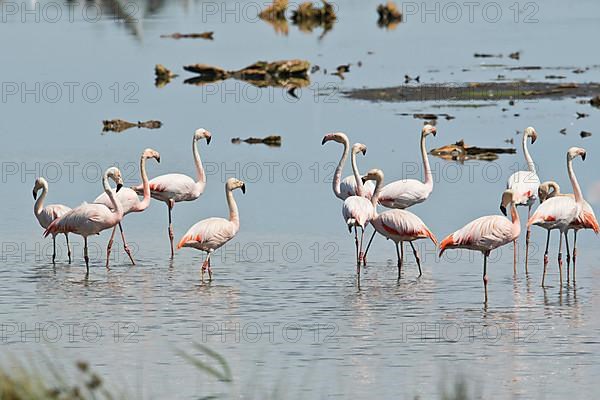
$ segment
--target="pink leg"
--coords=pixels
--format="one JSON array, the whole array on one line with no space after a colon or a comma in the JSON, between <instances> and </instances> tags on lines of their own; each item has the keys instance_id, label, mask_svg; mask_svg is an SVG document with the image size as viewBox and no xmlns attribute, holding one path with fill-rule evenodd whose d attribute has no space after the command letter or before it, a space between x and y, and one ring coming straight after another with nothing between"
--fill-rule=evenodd
<instances>
[{"instance_id":1,"label":"pink leg","mask_svg":"<svg viewBox=\"0 0 600 400\"><path fill-rule=\"evenodd\" d=\"M526 240L526 244L525 263L525 271L527 275L528 273L528 263L529 247L531 232L531 227L529 226L527 227ZM532 206L530 205L529 204L528 213L528 221L529 219L531 214L531 210Z\"/></svg>"},{"instance_id":2,"label":"pink leg","mask_svg":"<svg viewBox=\"0 0 600 400\"><path fill-rule=\"evenodd\" d=\"M572 256L573 264L573 282L575 282L575 278L576 262L576 258L577 250L576 246L577 238L577 230L574 230L574 234L573 253L573 258Z\"/></svg>"},{"instance_id":3,"label":"pink leg","mask_svg":"<svg viewBox=\"0 0 600 400\"><path fill-rule=\"evenodd\" d=\"M172 224L172 210L174 206L174 202L171 198L167 203L168 207L169 219L169 225L168 232L170 241L171 257L172 259L174 256L174 246L173 242L174 238L174 234Z\"/></svg>"},{"instance_id":4,"label":"pink leg","mask_svg":"<svg viewBox=\"0 0 600 400\"><path fill-rule=\"evenodd\" d=\"M110 270L109 266L111 250L114 242L114 238L116 231L117 227L115 226L113 229L112 233L107 246L106 266L107 271L109 268Z\"/></svg>"},{"instance_id":5,"label":"pink leg","mask_svg":"<svg viewBox=\"0 0 600 400\"><path fill-rule=\"evenodd\" d=\"M484 266L483 277L485 296L485 301L486 305L488 301L488 294L487 287L488 283L487 268L487 260L488 254L484 254Z\"/></svg>"},{"instance_id":6,"label":"pink leg","mask_svg":"<svg viewBox=\"0 0 600 400\"><path fill-rule=\"evenodd\" d=\"M562 275L563 260L562 259L562 241L563 237L562 233L563 232L559 233L560 240L559 241L558 264L559 266L560 279L560 283L562 287L563 278Z\"/></svg>"},{"instance_id":7,"label":"pink leg","mask_svg":"<svg viewBox=\"0 0 600 400\"><path fill-rule=\"evenodd\" d=\"M362 251L363 245L364 233L364 229L361 227L360 248L359 259L359 266L362 261L363 261L364 257L364 252Z\"/></svg>"},{"instance_id":8,"label":"pink leg","mask_svg":"<svg viewBox=\"0 0 600 400\"><path fill-rule=\"evenodd\" d=\"M367 254L374 238L376 233L375 229L368 243L365 251L363 257L363 266L366 266L367 264Z\"/></svg>"},{"instance_id":9,"label":"pink leg","mask_svg":"<svg viewBox=\"0 0 600 400\"><path fill-rule=\"evenodd\" d=\"M208 263L208 268L207 268L209 276L209 281L212 281L212 271L210 257L212 253L209 252L207 259Z\"/></svg>"},{"instance_id":10,"label":"pink leg","mask_svg":"<svg viewBox=\"0 0 600 400\"><path fill-rule=\"evenodd\" d=\"M132 265L135 265L135 262L131 254L130 248L129 247L127 243L125 238L123 229L121 223L118 224L120 231L124 247L124 249L129 257L132 263Z\"/></svg>"},{"instance_id":11,"label":"pink leg","mask_svg":"<svg viewBox=\"0 0 600 400\"><path fill-rule=\"evenodd\" d=\"M69 242L68 233L65 233L67 249L68 251L68 259L70 265L71 263L71 251Z\"/></svg>"},{"instance_id":12,"label":"pink leg","mask_svg":"<svg viewBox=\"0 0 600 400\"><path fill-rule=\"evenodd\" d=\"M543 276L542 279L542 287L546 286L545 285L545 278L547 267L549 261L548 254L549 246L550 234L551 230L548 230L547 234L547 238L544 256Z\"/></svg>"},{"instance_id":13,"label":"pink leg","mask_svg":"<svg viewBox=\"0 0 600 400\"><path fill-rule=\"evenodd\" d=\"M357 227L355 225L354 227L355 239L356 251L357 269L357 274L360 275L360 268L359 243L357 231Z\"/></svg>"}]
</instances>

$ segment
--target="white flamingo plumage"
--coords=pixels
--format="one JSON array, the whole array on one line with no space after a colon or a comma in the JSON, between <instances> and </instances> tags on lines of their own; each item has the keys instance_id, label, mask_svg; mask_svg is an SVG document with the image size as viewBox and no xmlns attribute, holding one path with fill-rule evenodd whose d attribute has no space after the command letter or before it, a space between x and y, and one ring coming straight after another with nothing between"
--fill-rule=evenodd
<instances>
[{"instance_id":1,"label":"white flamingo plumage","mask_svg":"<svg viewBox=\"0 0 600 400\"><path fill-rule=\"evenodd\" d=\"M206 259L202 265L202 280L207 269L209 276L209 280L212 280L212 272L210 264L210 255L217 249L221 247L233 238L239 230L240 224L238 208L235 200L232 191L239 188L245 193L245 182L234 178L229 178L225 185L225 189L226 197L229 209L229 219L213 217L202 220L192 226L184 235L178 243L177 248L188 247L194 248L208 253Z\"/></svg>"},{"instance_id":2,"label":"white flamingo plumage","mask_svg":"<svg viewBox=\"0 0 600 400\"><path fill-rule=\"evenodd\" d=\"M378 233L394 242L396 246L398 273L398 279L400 279L403 259L403 248L402 243L406 241L410 243L414 253L419 272L419 278L422 274L420 260L418 253L412 242L416 240L428 238L437 246L437 241L434 235L420 218L416 215L406 210L397 209L389 210L379 214L376 207L380 193L384 180L384 176L381 170L375 169L368 172L362 179L365 180L375 180L376 184L375 192L372 198L373 214L370 223Z\"/></svg>"},{"instance_id":3,"label":"white flamingo plumage","mask_svg":"<svg viewBox=\"0 0 600 400\"><path fill-rule=\"evenodd\" d=\"M531 144L534 144L537 138L537 132L533 127L529 127L524 130L522 140L522 146L525 159L528 167L528 171L518 171L511 175L507 181L507 189L512 189L515 193L517 197L516 206L528 206L528 219L530 218L532 206L537 198L538 189L540 184L540 180L537 174L535 165L529 152L527 146L527 139L531 138ZM531 232L530 227L527 227L526 238L525 269L528 273L528 261L529 245ZM514 271L516 274L516 261L517 257L516 242L514 244L514 252L513 263Z\"/></svg>"},{"instance_id":4,"label":"white flamingo plumage","mask_svg":"<svg viewBox=\"0 0 600 400\"><path fill-rule=\"evenodd\" d=\"M348 176L342 180L341 175L347 158L350 145L349 140L346 134L339 132L335 133L330 133L324 136L322 140L322 146L329 141L335 141L344 145L342 156L335 171L332 184L334 193L339 199L344 200L351 196L357 195L357 183L354 175ZM366 156L366 147L359 143L357 143L352 146L351 159L353 170L356 169L356 153L362 152ZM365 191L364 197L371 198L374 191L374 184L369 182L364 185Z\"/></svg>"},{"instance_id":5,"label":"white flamingo plumage","mask_svg":"<svg viewBox=\"0 0 600 400\"><path fill-rule=\"evenodd\" d=\"M152 198L165 202L168 208L169 227L168 231L171 249L171 257L174 257L174 247L173 242L174 236L172 224L172 210L176 202L196 200L204 191L206 184L206 176L196 144L198 140L205 139L209 145L213 134L206 130L202 128L195 130L192 144L194 160L196 169L196 180L186 175L174 173L158 176L149 181L150 193ZM138 194L143 195L143 185L139 185L133 188Z\"/></svg>"},{"instance_id":6,"label":"white flamingo plumage","mask_svg":"<svg viewBox=\"0 0 600 400\"><path fill-rule=\"evenodd\" d=\"M103 176L102 183L105 192L110 199L112 204L112 209L102 204L90 203L85 203L73 209L51 223L44 233L45 238L48 234L69 233L74 233L83 236L84 240L84 257L87 271L89 272L89 262L87 240L88 236L98 234L102 231L113 227L119 223L123 217L123 208L108 183L108 178L111 178L117 185L116 191L118 192L123 185L123 181L121 173L119 169L115 167L108 168Z\"/></svg>"},{"instance_id":7,"label":"white flamingo plumage","mask_svg":"<svg viewBox=\"0 0 600 400\"><path fill-rule=\"evenodd\" d=\"M45 229L56 219L61 217L71 210L71 208L61 204L52 204L44 206L43 204L48 192L48 184L45 178L41 177L38 177L35 182L33 189L33 197L35 201L34 206L34 213L41 227ZM53 242L53 251L52 262L55 263L56 253L56 234L52 234ZM69 263L71 263L71 252L69 242L68 233L65 233ZM41 188L42 194L38 197L37 193Z\"/></svg>"},{"instance_id":8,"label":"white flamingo plumage","mask_svg":"<svg viewBox=\"0 0 600 400\"><path fill-rule=\"evenodd\" d=\"M550 234L551 230L557 229L560 233L558 260L561 285L562 283L562 240L570 226L580 214L583 208L583 196L580 187L573 169L572 160L580 155L583 161L586 156L586 152L583 148L571 147L567 152L567 167L568 173L573 189L574 197L566 196L559 196L548 199L542 203L528 220L528 226L535 225L542 227L548 231L544 257L544 269L542 281L542 288L544 285L546 272L548 261L548 253Z\"/></svg>"},{"instance_id":9,"label":"white flamingo plumage","mask_svg":"<svg viewBox=\"0 0 600 400\"><path fill-rule=\"evenodd\" d=\"M130 188L122 188L116 195L117 200L120 202L123 208L123 216L133 212L143 212L150 204L150 191L146 168L146 159L153 158L160 163L160 155L157 151L147 148L142 154L140 160L140 167L143 191L143 198L140 202L137 192ZM134 266L135 262L132 256L131 251L126 241L121 221L118 224L123 242L124 248ZM105 192L103 193L94 200L94 203L103 204L112 209L112 202ZM111 251L117 227L116 225L113 230L107 246L106 266L108 269Z\"/></svg>"},{"instance_id":10,"label":"white flamingo plumage","mask_svg":"<svg viewBox=\"0 0 600 400\"><path fill-rule=\"evenodd\" d=\"M487 304L487 285L488 281L487 272L487 259L491 251L514 241L520 234L521 230L519 218L515 204L518 199L517 195L509 188L503 193L500 208L504 215L506 215L506 207L510 205L512 221L504 217L496 215L484 216L476 219L466 225L462 228L447 236L441 243L439 256L441 257L446 249L459 248L479 251L484 255L483 277L485 293L485 301Z\"/></svg>"},{"instance_id":11,"label":"white flamingo plumage","mask_svg":"<svg viewBox=\"0 0 600 400\"><path fill-rule=\"evenodd\" d=\"M589 203L584 198L582 209L579 215L570 223L566 233L565 234L565 241L567 245L567 253L566 257L567 261L567 281L569 281L569 276L570 258L567 235L569 230L574 230L573 255L573 280L575 280L575 273L577 249L577 234L580 229L588 229L593 230L596 234L600 233L600 228L593 209ZM559 185L553 181L548 181L541 184L538 191L538 197L542 203L548 199L555 197L569 197L574 199L574 195L561 193Z\"/></svg>"}]
</instances>

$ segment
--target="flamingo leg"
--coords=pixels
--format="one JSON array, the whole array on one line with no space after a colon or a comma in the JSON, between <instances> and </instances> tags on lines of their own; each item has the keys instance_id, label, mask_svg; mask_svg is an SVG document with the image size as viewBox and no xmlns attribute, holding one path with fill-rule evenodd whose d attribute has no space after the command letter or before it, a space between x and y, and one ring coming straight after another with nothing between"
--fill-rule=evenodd
<instances>
[{"instance_id":1,"label":"flamingo leg","mask_svg":"<svg viewBox=\"0 0 600 400\"><path fill-rule=\"evenodd\" d=\"M544 287L544 285L546 273L548 262L549 261L548 258L549 242L550 238L550 230L548 230L546 244L544 256L543 276L542 279L542 287Z\"/></svg>"},{"instance_id":2,"label":"flamingo leg","mask_svg":"<svg viewBox=\"0 0 600 400\"><path fill-rule=\"evenodd\" d=\"M109 268L110 256L111 252L114 241L114 237L116 232L116 226L114 226L107 246L106 265L105 265L107 270L111 268Z\"/></svg>"},{"instance_id":3,"label":"flamingo leg","mask_svg":"<svg viewBox=\"0 0 600 400\"><path fill-rule=\"evenodd\" d=\"M486 305L488 301L488 295L487 286L488 282L487 269L487 260L488 254L486 253L484 253L484 258L483 277L484 286L485 296L485 301Z\"/></svg>"},{"instance_id":4,"label":"flamingo leg","mask_svg":"<svg viewBox=\"0 0 600 400\"><path fill-rule=\"evenodd\" d=\"M562 231L559 235L559 244L558 261L560 277L560 283L562 287L562 268L563 264L562 255L562 240L563 238Z\"/></svg>"},{"instance_id":5,"label":"flamingo leg","mask_svg":"<svg viewBox=\"0 0 600 400\"><path fill-rule=\"evenodd\" d=\"M513 252L514 250L513 259L513 267L514 273L516 276L517 272L516 268L517 260L517 242L515 239L513 242Z\"/></svg>"},{"instance_id":6,"label":"flamingo leg","mask_svg":"<svg viewBox=\"0 0 600 400\"><path fill-rule=\"evenodd\" d=\"M396 242L397 261L398 275L398 281L401 277L401 273L403 256L403 247L401 251L399 247L399 242ZM402 246L402 242L400 242L400 246Z\"/></svg>"},{"instance_id":7,"label":"flamingo leg","mask_svg":"<svg viewBox=\"0 0 600 400\"><path fill-rule=\"evenodd\" d=\"M84 237L84 258L86 265L86 270L88 274L89 272L89 261L88 252L87 237Z\"/></svg>"},{"instance_id":8,"label":"flamingo leg","mask_svg":"<svg viewBox=\"0 0 600 400\"><path fill-rule=\"evenodd\" d=\"M170 241L171 257L172 259L174 256L174 246L173 242L174 238L174 234L172 224L172 209L174 205L174 201L170 198L167 203L168 208L169 220L169 225L168 232Z\"/></svg>"},{"instance_id":9,"label":"flamingo leg","mask_svg":"<svg viewBox=\"0 0 600 400\"><path fill-rule=\"evenodd\" d=\"M363 260L363 265L366 266L366 257L372 242L375 236L376 233L375 229L367 245L366 249L364 253Z\"/></svg>"},{"instance_id":10,"label":"flamingo leg","mask_svg":"<svg viewBox=\"0 0 600 400\"><path fill-rule=\"evenodd\" d=\"M55 264L56 250L56 235L53 235L53 252L52 261L53 265Z\"/></svg>"},{"instance_id":11,"label":"flamingo leg","mask_svg":"<svg viewBox=\"0 0 600 400\"><path fill-rule=\"evenodd\" d=\"M566 247L567 253L566 257L567 263L567 282L569 282L570 278L570 271L569 273L570 265L570 251L568 241L568 232L567 230L564 234Z\"/></svg>"},{"instance_id":12,"label":"flamingo leg","mask_svg":"<svg viewBox=\"0 0 600 400\"><path fill-rule=\"evenodd\" d=\"M422 275L422 272L420 263L420 259L418 255L418 252L414 245L412 241L410 242L409 242L412 248L416 261L419 271L419 277L423 276Z\"/></svg>"},{"instance_id":13,"label":"flamingo leg","mask_svg":"<svg viewBox=\"0 0 600 400\"><path fill-rule=\"evenodd\" d=\"M354 227L355 239L356 251L357 269L357 274L360 274L360 268L359 249L359 244L357 230L356 224Z\"/></svg>"},{"instance_id":14,"label":"flamingo leg","mask_svg":"<svg viewBox=\"0 0 600 400\"><path fill-rule=\"evenodd\" d=\"M525 264L525 271L527 275L528 273L528 263L529 247L531 232L531 227L529 226L527 228L526 239L526 243ZM530 204L528 208L528 216L527 220L529 221L531 215L531 211L532 205Z\"/></svg>"},{"instance_id":15,"label":"flamingo leg","mask_svg":"<svg viewBox=\"0 0 600 400\"><path fill-rule=\"evenodd\" d=\"M126 241L124 234L124 233L121 222L120 224L119 222L118 226L120 230L121 235L124 247L124 249L129 257L132 263L132 265L135 265L135 262L131 254L131 251Z\"/></svg>"},{"instance_id":16,"label":"flamingo leg","mask_svg":"<svg viewBox=\"0 0 600 400\"><path fill-rule=\"evenodd\" d=\"M212 273L210 257L212 253L210 252L209 251L207 258L208 265L207 269L209 276L209 281L212 281Z\"/></svg>"},{"instance_id":17,"label":"flamingo leg","mask_svg":"<svg viewBox=\"0 0 600 400\"><path fill-rule=\"evenodd\" d=\"M71 263L71 251L69 242L68 233L65 233L67 247L68 253L68 259L70 265Z\"/></svg>"},{"instance_id":18,"label":"flamingo leg","mask_svg":"<svg viewBox=\"0 0 600 400\"><path fill-rule=\"evenodd\" d=\"M361 227L360 247L359 260L359 266L362 260L363 262L364 256L364 252L362 251L363 247L364 233L364 229L365 228Z\"/></svg>"},{"instance_id":19,"label":"flamingo leg","mask_svg":"<svg viewBox=\"0 0 600 400\"><path fill-rule=\"evenodd\" d=\"M574 234L573 253L573 258L572 256L573 264L573 282L575 282L575 275L576 265L576 261L577 243L576 245L577 239L577 230L574 230Z\"/></svg>"},{"instance_id":20,"label":"flamingo leg","mask_svg":"<svg viewBox=\"0 0 600 400\"><path fill-rule=\"evenodd\" d=\"M205 272L208 268L208 255L207 257L203 263L201 267L201 281L204 282L204 274Z\"/></svg>"}]
</instances>

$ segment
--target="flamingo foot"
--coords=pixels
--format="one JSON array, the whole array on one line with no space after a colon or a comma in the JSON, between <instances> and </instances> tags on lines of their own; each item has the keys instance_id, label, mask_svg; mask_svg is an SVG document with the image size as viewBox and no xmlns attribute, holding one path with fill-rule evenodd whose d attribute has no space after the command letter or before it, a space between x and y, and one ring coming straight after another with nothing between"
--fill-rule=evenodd
<instances>
[{"instance_id":1,"label":"flamingo foot","mask_svg":"<svg viewBox=\"0 0 600 400\"><path fill-rule=\"evenodd\" d=\"M106 263L105 267L106 267L107 270L111 269L109 267L110 256L114 240L112 239L111 239L108 244L107 248Z\"/></svg>"},{"instance_id":2,"label":"flamingo foot","mask_svg":"<svg viewBox=\"0 0 600 400\"><path fill-rule=\"evenodd\" d=\"M136 265L136 264L132 256L131 251L127 243L124 243L124 249L129 257L130 261L131 261L132 265Z\"/></svg>"}]
</instances>

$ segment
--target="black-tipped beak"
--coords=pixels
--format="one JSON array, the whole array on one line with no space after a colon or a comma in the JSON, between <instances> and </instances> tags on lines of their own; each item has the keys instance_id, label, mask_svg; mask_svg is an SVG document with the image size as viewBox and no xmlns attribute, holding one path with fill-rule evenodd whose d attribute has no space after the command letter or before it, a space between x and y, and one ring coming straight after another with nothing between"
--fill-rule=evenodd
<instances>
[{"instance_id":1,"label":"black-tipped beak","mask_svg":"<svg viewBox=\"0 0 600 400\"><path fill-rule=\"evenodd\" d=\"M362 152L363 156L366 155L367 151L365 148Z\"/></svg>"},{"instance_id":2,"label":"black-tipped beak","mask_svg":"<svg viewBox=\"0 0 600 400\"><path fill-rule=\"evenodd\" d=\"M504 205L500 205L500 209L503 214L503 215L507 216L507 211L505 206Z\"/></svg>"},{"instance_id":3,"label":"black-tipped beak","mask_svg":"<svg viewBox=\"0 0 600 400\"><path fill-rule=\"evenodd\" d=\"M242 184L241 189L243 194L245 194L246 190L246 185L244 184Z\"/></svg>"},{"instance_id":4,"label":"black-tipped beak","mask_svg":"<svg viewBox=\"0 0 600 400\"><path fill-rule=\"evenodd\" d=\"M322 145L323 145L328 141L327 138L328 137L324 137L322 140Z\"/></svg>"},{"instance_id":5,"label":"black-tipped beak","mask_svg":"<svg viewBox=\"0 0 600 400\"><path fill-rule=\"evenodd\" d=\"M584 162L586 158L586 153L584 152L581 157Z\"/></svg>"},{"instance_id":6,"label":"black-tipped beak","mask_svg":"<svg viewBox=\"0 0 600 400\"><path fill-rule=\"evenodd\" d=\"M160 162L160 157L159 155L156 159L159 164Z\"/></svg>"},{"instance_id":7,"label":"black-tipped beak","mask_svg":"<svg viewBox=\"0 0 600 400\"><path fill-rule=\"evenodd\" d=\"M210 136L206 138L207 144L208 146L210 144L212 137L210 137Z\"/></svg>"},{"instance_id":8,"label":"black-tipped beak","mask_svg":"<svg viewBox=\"0 0 600 400\"><path fill-rule=\"evenodd\" d=\"M432 132L433 136L435 137L437 133L437 130L434 129Z\"/></svg>"},{"instance_id":9,"label":"black-tipped beak","mask_svg":"<svg viewBox=\"0 0 600 400\"><path fill-rule=\"evenodd\" d=\"M121 183L117 184L116 188L116 192L118 192L123 186L123 184L119 184Z\"/></svg>"},{"instance_id":10,"label":"black-tipped beak","mask_svg":"<svg viewBox=\"0 0 600 400\"><path fill-rule=\"evenodd\" d=\"M38 199L37 198L37 191L33 190L35 191L32 192L34 200Z\"/></svg>"},{"instance_id":11,"label":"black-tipped beak","mask_svg":"<svg viewBox=\"0 0 600 400\"><path fill-rule=\"evenodd\" d=\"M365 184L367 180L366 177L361 177L361 182L362 180L363 186Z\"/></svg>"},{"instance_id":12,"label":"black-tipped beak","mask_svg":"<svg viewBox=\"0 0 600 400\"><path fill-rule=\"evenodd\" d=\"M531 144L534 144L537 139L537 136L535 135L531 137Z\"/></svg>"}]
</instances>

